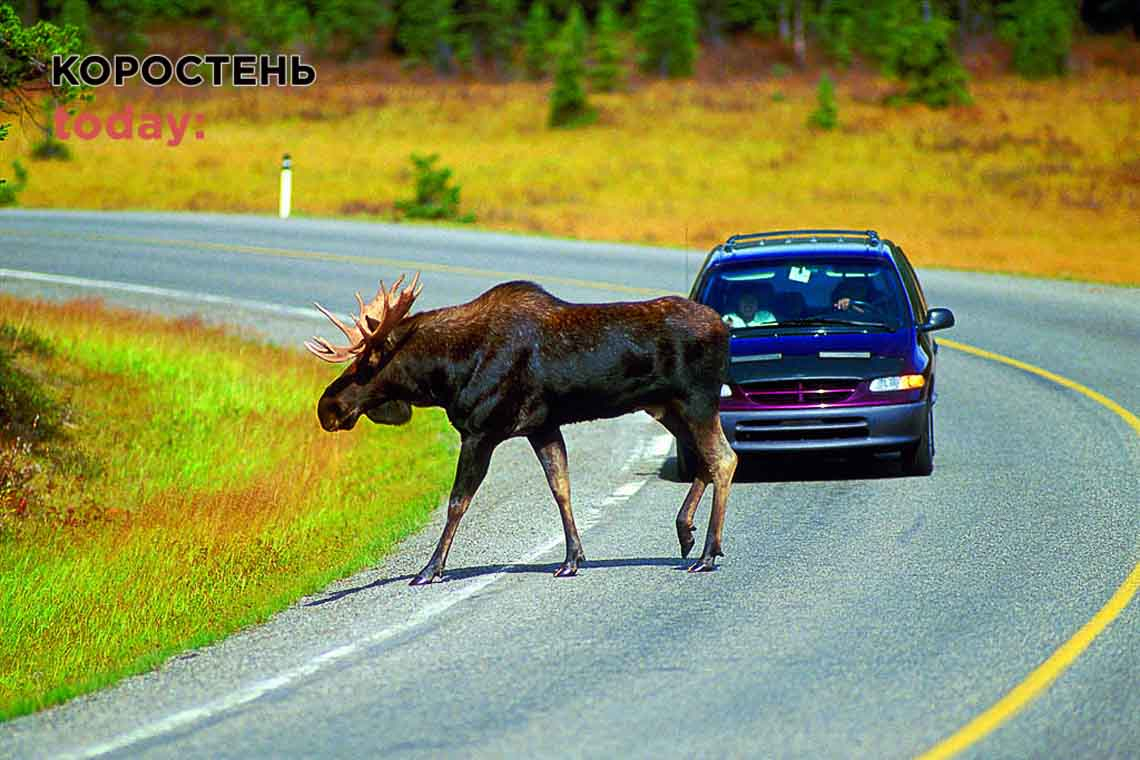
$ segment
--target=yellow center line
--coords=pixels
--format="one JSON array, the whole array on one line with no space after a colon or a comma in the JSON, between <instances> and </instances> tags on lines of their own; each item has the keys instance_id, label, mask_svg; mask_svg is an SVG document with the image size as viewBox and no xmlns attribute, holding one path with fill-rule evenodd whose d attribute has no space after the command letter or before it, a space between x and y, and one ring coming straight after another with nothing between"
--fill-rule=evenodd
<instances>
[{"instance_id":1,"label":"yellow center line","mask_svg":"<svg viewBox=\"0 0 1140 760\"><path fill-rule=\"evenodd\" d=\"M932 760L951 757L973 745L1005 723L1046 690L1092 643L1123 611L1140 591L1140 563L1138 563L1104 605L1093 617L1017 685L982 713L920 755L918 760ZM1075 391L1104 406L1122 418L1140 436L1140 418L1113 400L1075 381L1028 363L953 340L939 338L939 343L953 349L1014 367L1041 377Z\"/></svg>"},{"instance_id":2,"label":"yellow center line","mask_svg":"<svg viewBox=\"0 0 1140 760\"><path fill-rule=\"evenodd\" d=\"M1013 717L1050 686L1124 610L1140 590L1140 563L1138 563L1106 603L1091 619L1016 686L986 710L919 756L920 760L951 757L976 743ZM541 279L547 282L588 289L652 296L671 294L675 291L634 287L582 279L489 270L428 262L270 247L86 233L47 231L32 232L16 228L0 228L0 236L52 237L217 251L285 258L390 266L394 268L441 272L490 279ZM1123 419L1140 436L1140 418L1113 400L1075 381L1031 364L961 342L940 338L941 345L1031 373L1075 391L1102 405Z\"/></svg>"},{"instance_id":3,"label":"yellow center line","mask_svg":"<svg viewBox=\"0 0 1140 760\"><path fill-rule=\"evenodd\" d=\"M522 272L501 271L421 261L283 248L174 239L155 238L96 233L78 233L59 231L32 231L19 228L0 228L0 236L40 238L47 237L103 242L114 242L170 248L184 248L231 253L292 259L384 266L396 269L447 273L497 281L519 279L541 280L546 283L586 289L651 297L676 294L676 291L630 286L614 283L544 274L540 275Z\"/></svg>"}]
</instances>

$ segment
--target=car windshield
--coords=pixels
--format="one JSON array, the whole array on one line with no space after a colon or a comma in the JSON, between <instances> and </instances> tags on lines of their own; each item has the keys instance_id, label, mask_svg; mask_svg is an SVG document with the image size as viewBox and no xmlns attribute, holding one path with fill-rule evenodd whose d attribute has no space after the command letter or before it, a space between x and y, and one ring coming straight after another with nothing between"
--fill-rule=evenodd
<instances>
[{"instance_id":1,"label":"car windshield","mask_svg":"<svg viewBox=\"0 0 1140 760\"><path fill-rule=\"evenodd\" d=\"M720 270L708 284L702 300L720 313L723 319L734 331L794 326L846 329L883 329L896 330L903 321L904 311L897 274L882 260L849 259L833 261L813 259L768 260L734 265Z\"/></svg>"}]
</instances>

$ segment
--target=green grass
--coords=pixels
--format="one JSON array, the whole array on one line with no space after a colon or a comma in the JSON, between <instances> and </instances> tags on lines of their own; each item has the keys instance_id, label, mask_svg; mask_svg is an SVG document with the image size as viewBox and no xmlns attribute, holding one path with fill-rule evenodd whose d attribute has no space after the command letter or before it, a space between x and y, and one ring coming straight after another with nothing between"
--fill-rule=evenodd
<instances>
[{"instance_id":1,"label":"green grass","mask_svg":"<svg viewBox=\"0 0 1140 760\"><path fill-rule=\"evenodd\" d=\"M2 476L16 484L0 495L0 719L26 713L152 667L173 653L209 642L266 617L298 597L373 562L402 537L422 526L451 481L456 438L441 413L419 411L407 426L387 428L363 424L351 434L326 435L315 422L314 404L333 372L312 358L227 334L194 321L160 321L87 303L33 304L0 297L0 348L8 374L17 373L38 393L45 408L64 409L58 435L31 440L5 425L0 431ZM28 331L31 313L52 331ZM36 469L31 479L8 475Z\"/></svg>"}]
</instances>

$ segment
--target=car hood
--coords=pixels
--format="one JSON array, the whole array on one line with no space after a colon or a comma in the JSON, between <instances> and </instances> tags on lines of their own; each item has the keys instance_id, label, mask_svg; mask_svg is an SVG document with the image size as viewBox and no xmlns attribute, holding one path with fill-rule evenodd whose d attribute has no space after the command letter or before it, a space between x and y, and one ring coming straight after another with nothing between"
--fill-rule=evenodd
<instances>
[{"instance_id":1,"label":"car hood","mask_svg":"<svg viewBox=\"0 0 1140 760\"><path fill-rule=\"evenodd\" d=\"M864 379L913 371L915 346L913 332L904 329L894 332L831 332L823 331L741 337L732 338L729 375L732 382L743 383L775 379L834 378L839 377Z\"/></svg>"}]
</instances>

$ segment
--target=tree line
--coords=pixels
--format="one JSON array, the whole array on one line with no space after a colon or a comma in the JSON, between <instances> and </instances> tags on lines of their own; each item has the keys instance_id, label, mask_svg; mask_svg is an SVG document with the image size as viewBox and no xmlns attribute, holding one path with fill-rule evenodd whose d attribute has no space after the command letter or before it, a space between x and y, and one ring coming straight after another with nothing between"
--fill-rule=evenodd
<instances>
[{"instance_id":1,"label":"tree line","mask_svg":"<svg viewBox=\"0 0 1140 760\"><path fill-rule=\"evenodd\" d=\"M581 39L592 32L603 39L583 53L605 67L625 61L620 42L633 39L638 63L645 71L666 76L689 76L701 45L716 45L734 33L747 32L785 42L802 65L810 45L840 66L848 65L856 53L872 59L889 71L918 56L940 55L942 46L953 56L962 53L972 37L997 33L1013 46L1015 70L1032 77L1064 73L1073 31L1081 23L1095 31L1109 31L1140 23L1134 0L932 0L621 0L532 0L333 0L26 0L12 4L27 24L40 19L75 26L86 42L107 52L140 52L145 46L144 30L153 23L187 21L207 29L214 51L280 52L299 48L314 54L348 58L373 56L387 48L412 65L426 65L446 74L484 64L502 76L548 76L557 72L562 27L572 23Z\"/></svg>"}]
</instances>

